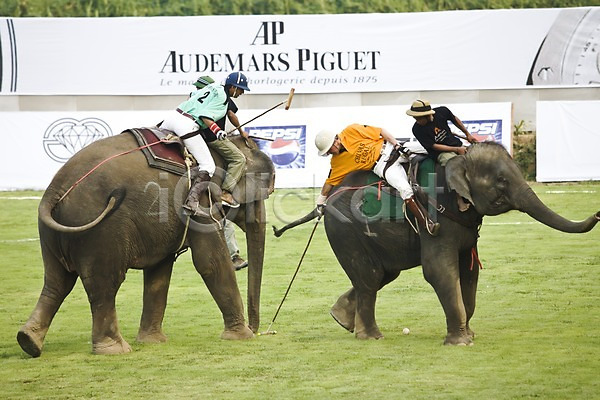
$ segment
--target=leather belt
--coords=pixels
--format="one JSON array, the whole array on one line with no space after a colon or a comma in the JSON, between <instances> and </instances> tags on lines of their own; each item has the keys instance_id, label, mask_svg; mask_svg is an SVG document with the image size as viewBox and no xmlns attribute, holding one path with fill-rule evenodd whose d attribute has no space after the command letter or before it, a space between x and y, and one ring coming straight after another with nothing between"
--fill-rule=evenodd
<instances>
[{"instance_id":1,"label":"leather belt","mask_svg":"<svg viewBox=\"0 0 600 400\"><path fill-rule=\"evenodd\" d=\"M390 143L386 141L385 140L380 151L380 154L378 158L376 159L375 164L377 164L383 155L385 151L386 145Z\"/></svg>"},{"instance_id":2,"label":"leather belt","mask_svg":"<svg viewBox=\"0 0 600 400\"><path fill-rule=\"evenodd\" d=\"M179 108L176 108L176 111L186 117L189 118L195 122L196 122L195 118L192 115L185 112Z\"/></svg>"}]
</instances>

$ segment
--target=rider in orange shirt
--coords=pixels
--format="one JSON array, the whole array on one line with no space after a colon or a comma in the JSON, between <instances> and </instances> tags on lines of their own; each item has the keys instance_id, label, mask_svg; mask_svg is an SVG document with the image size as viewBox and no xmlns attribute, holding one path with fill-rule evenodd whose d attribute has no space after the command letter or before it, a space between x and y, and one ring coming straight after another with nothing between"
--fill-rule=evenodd
<instances>
[{"instance_id":1,"label":"rider in orange shirt","mask_svg":"<svg viewBox=\"0 0 600 400\"><path fill-rule=\"evenodd\" d=\"M390 132L385 129L366 125L354 124L348 126L339 133L325 130L318 133L315 140L315 144L319 151L320 156L332 155L330 172L317 199L317 208L322 209L332 188L340 183L346 175L355 170L372 170L375 174L384 179L399 192L406 205L419 221L420 225L425 227L429 234L436 236L439 229L439 224L432 221L428 216L426 211L416 203L413 191L408 181L406 173L401 163L408 161L408 155L401 153L397 160L387 163L393 151L400 151L403 147Z\"/></svg>"}]
</instances>

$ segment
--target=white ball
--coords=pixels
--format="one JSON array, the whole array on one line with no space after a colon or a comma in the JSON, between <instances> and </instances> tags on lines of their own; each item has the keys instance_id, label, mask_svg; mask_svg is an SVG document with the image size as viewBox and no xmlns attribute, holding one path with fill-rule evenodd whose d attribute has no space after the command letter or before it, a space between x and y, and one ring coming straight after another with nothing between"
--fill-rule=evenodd
<instances>
[{"instance_id":1,"label":"white ball","mask_svg":"<svg viewBox=\"0 0 600 400\"><path fill-rule=\"evenodd\" d=\"M402 329L404 330L402 331L404 335L406 335L410 334L410 329L406 327Z\"/></svg>"}]
</instances>

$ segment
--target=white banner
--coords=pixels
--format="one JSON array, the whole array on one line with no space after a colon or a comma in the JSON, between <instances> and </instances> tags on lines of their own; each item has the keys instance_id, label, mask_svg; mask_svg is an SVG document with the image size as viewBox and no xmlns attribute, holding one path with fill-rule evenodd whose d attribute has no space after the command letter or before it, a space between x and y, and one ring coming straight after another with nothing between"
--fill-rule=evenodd
<instances>
[{"instance_id":1,"label":"white banner","mask_svg":"<svg viewBox=\"0 0 600 400\"><path fill-rule=\"evenodd\" d=\"M152 126L159 122L168 111L155 111L39 112L0 112L0 130L5 138L10 138L11 147L0 159L0 190L27 189L45 189L58 170L73 154L93 141L117 134L129 128ZM314 141L316 134L324 128L339 130L352 123L362 123L386 128L401 140L414 140L412 133L413 118L406 115L405 111L410 105L394 106L310 108L284 110L276 109L244 127L252 135L272 139L274 141L256 140L262 150L272 158L276 167L276 188L318 187L322 185L329 171L329 157L318 157ZM482 140L497 140L510 149L511 103L446 104L465 124L471 132ZM260 114L264 110L239 110L238 115L242 123Z\"/></svg>"},{"instance_id":2,"label":"white banner","mask_svg":"<svg viewBox=\"0 0 600 400\"><path fill-rule=\"evenodd\" d=\"M536 180L540 182L600 180L600 158L598 154L600 147L600 131L598 127L598 114L600 110L600 101L542 101L537 103L536 162Z\"/></svg>"},{"instance_id":3,"label":"white banner","mask_svg":"<svg viewBox=\"0 0 600 400\"><path fill-rule=\"evenodd\" d=\"M600 77L595 56L600 50L597 28L600 23L600 7L565 9L523 9L374 14L312 15L269 15L119 18L0 18L0 94L135 95L180 94L188 92L191 84L201 75L208 74L222 81L230 72L241 70L249 76L251 93L287 93L292 86L301 93L365 92L523 88L527 85L599 85Z\"/></svg>"}]
</instances>

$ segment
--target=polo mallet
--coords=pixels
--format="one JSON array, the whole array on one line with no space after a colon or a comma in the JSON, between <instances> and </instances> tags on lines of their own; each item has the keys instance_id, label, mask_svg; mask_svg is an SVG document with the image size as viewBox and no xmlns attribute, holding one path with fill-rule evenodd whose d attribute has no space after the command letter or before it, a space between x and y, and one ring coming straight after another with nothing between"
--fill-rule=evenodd
<instances>
[{"instance_id":1,"label":"polo mallet","mask_svg":"<svg viewBox=\"0 0 600 400\"><path fill-rule=\"evenodd\" d=\"M239 128L240 128L255 120L269 112L282 105L285 104L285 110L288 110L290 108L295 89L293 87L289 93L287 99L279 103L258 115L242 124L238 127L236 127L228 132L227 133L228 135L232 133ZM253 136L249 136L252 138L273 141L273 139L269 139Z\"/></svg>"},{"instance_id":2,"label":"polo mallet","mask_svg":"<svg viewBox=\"0 0 600 400\"><path fill-rule=\"evenodd\" d=\"M272 325L273 325L284 302L298 273L303 260L311 242L317 227L320 221L321 217L319 217L315 223L306 246L293 276L283 297L277 309L275 314L266 331L258 334L259 335L273 335L277 334L277 330L271 330Z\"/></svg>"}]
</instances>

